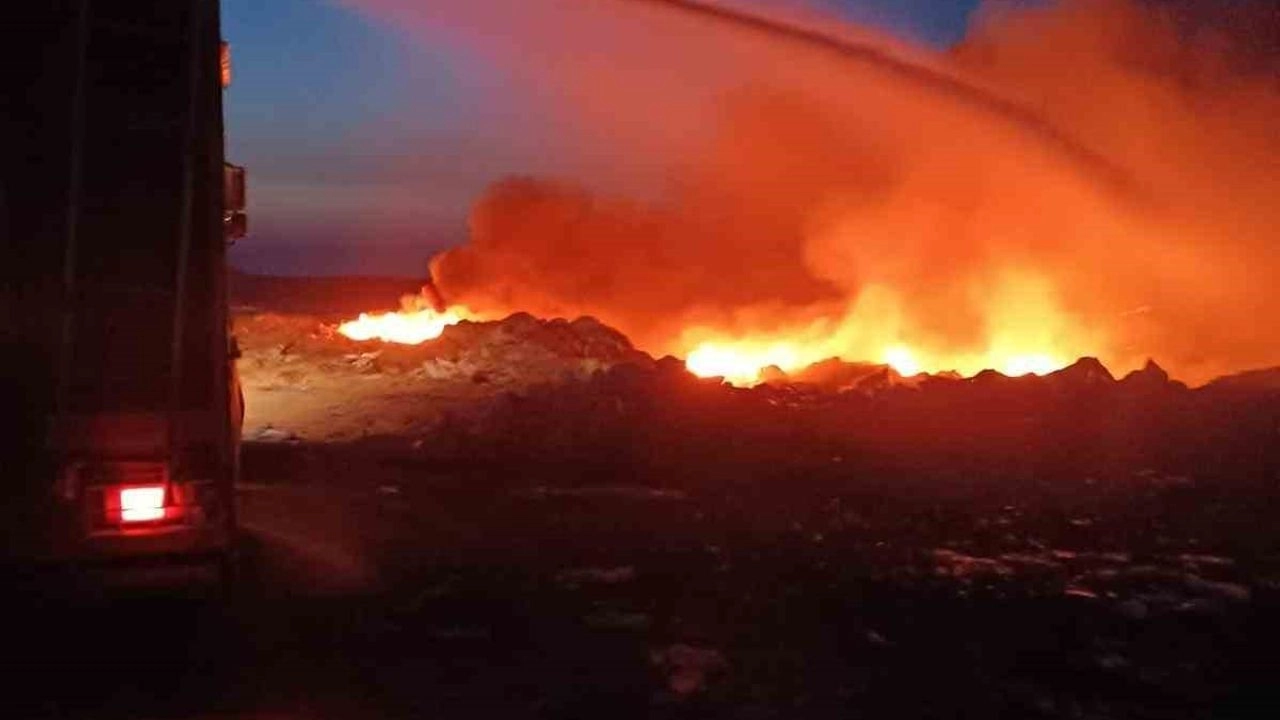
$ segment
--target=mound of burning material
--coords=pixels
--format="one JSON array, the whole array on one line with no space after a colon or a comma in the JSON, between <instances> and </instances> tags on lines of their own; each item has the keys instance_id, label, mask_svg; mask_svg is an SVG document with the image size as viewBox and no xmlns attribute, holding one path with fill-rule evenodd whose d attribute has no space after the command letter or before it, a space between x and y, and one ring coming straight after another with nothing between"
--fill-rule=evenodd
<instances>
[{"instance_id":1,"label":"mound of burning material","mask_svg":"<svg viewBox=\"0 0 1280 720\"><path fill-rule=\"evenodd\" d=\"M244 353L240 367L246 390L246 431L251 439L270 429L278 436L342 442L372 436L392 438L438 459L498 459L634 472L730 464L749 474L785 467L799 471L836 464L861 474L905 465L954 474L973 464L1034 476L1043 468L1101 476L1118 467L1231 466L1258 456L1280 426L1280 398L1272 369L1189 389L1153 363L1118 380L1099 361L1087 357L1053 374L1009 377L990 370L965 379L956 375L902 375L887 365L827 360L790 374L771 368L753 388L734 387L717 378L699 378L675 357L656 359L636 349L623 334L591 318L543 320L521 313L496 321L463 321L444 327L439 337L415 345L350 339L317 317L255 314L236 319Z\"/></svg>"},{"instance_id":2,"label":"mound of burning material","mask_svg":"<svg viewBox=\"0 0 1280 720\"><path fill-rule=\"evenodd\" d=\"M588 376L598 370L622 363L650 363L649 356L635 349L623 334L591 318L541 320L525 313L518 313L498 322L462 322L446 328L434 345L433 356L422 364L419 372L437 379L468 378L475 382L489 382L501 386L522 385Z\"/></svg>"},{"instance_id":3,"label":"mound of burning material","mask_svg":"<svg viewBox=\"0 0 1280 720\"><path fill-rule=\"evenodd\" d=\"M380 374L441 381L462 381L506 387L520 386L587 375L598 369L625 362L650 362L650 357L636 350L624 335L591 318L540 320L522 312L497 321L462 321L443 327L437 338L417 344L354 340L337 332L335 326L313 317L260 314L238 318L236 330L245 356L240 371L247 374L268 366L300 361L330 372L354 371L364 375Z\"/></svg>"},{"instance_id":4,"label":"mound of burning material","mask_svg":"<svg viewBox=\"0 0 1280 720\"><path fill-rule=\"evenodd\" d=\"M443 328L438 338L415 345L378 341L356 341L338 332L338 325L320 316L258 313L237 316L235 329L243 352L239 364L246 400L245 432L248 438L294 438L302 440L345 441L371 435L410 436L437 422L441 412L499 394L545 383L565 383L619 363L653 363L648 356L634 349L624 335L588 317L575 320L539 320L521 313L496 321L480 322L462 321Z\"/></svg>"},{"instance_id":5,"label":"mound of burning material","mask_svg":"<svg viewBox=\"0 0 1280 720\"><path fill-rule=\"evenodd\" d=\"M427 452L459 458L483 458L552 465L612 476L633 473L679 481L679 475L691 468L726 468L741 482L784 474L846 474L851 478L949 478L966 485L1011 478L1108 478L1146 467L1193 475L1222 470L1236 478L1259 477L1276 453L1264 450L1280 421L1280 392L1256 381L1249 392L1233 391L1230 382L1190 390L1153 363L1118 380L1096 359L1083 358L1067 368L1045 376L1008 377L989 370L971 378L932 376L902 379L886 368L867 375L841 392L806 383L774 382L743 389L692 376L677 359L665 358L647 366L621 364L570 383L534 387L521 394L507 394L445 417L434 430Z\"/></svg>"}]
</instances>

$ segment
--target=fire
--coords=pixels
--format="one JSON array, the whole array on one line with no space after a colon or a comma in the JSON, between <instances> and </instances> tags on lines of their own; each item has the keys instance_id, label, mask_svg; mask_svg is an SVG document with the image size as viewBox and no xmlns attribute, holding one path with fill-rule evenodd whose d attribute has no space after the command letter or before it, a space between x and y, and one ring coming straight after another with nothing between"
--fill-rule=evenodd
<instances>
[{"instance_id":1,"label":"fire","mask_svg":"<svg viewBox=\"0 0 1280 720\"><path fill-rule=\"evenodd\" d=\"M1009 376L1042 375L1061 369L1096 343L1096 338L1079 330L1054 302L1052 289L1034 275L1008 272L989 288L987 347L977 351L912 342L910 334L899 325L898 295L884 287L869 288L838 323L817 321L764 333L743 332L733 333L707 326L687 327L679 341L687 370L698 377L719 377L736 386L755 386L765 381L771 370L792 376L821 361L838 358L852 362L879 361L904 377L948 371L970 376L989 368ZM446 306L437 293L426 286L421 294L402 297L400 312L366 313L339 325L338 332L356 341L378 340L403 344L419 344L439 337L447 327L465 320L485 319L464 305Z\"/></svg>"},{"instance_id":2,"label":"fire","mask_svg":"<svg viewBox=\"0 0 1280 720\"><path fill-rule=\"evenodd\" d=\"M989 368L1008 376L1044 375L1065 367L1081 356L1092 355L1107 344L1105 335L1087 326L1061 306L1055 287L1038 273L1014 268L992 274L973 290L981 299L985 332L965 345L946 336L930 335L911 325L903 309L912 299L884 285L869 286L833 321L823 319L802 321L763 333L753 332L749 326L730 332L703 325L685 332L675 353L686 358L686 367L698 377L721 377L735 385L754 385L764 381L763 372L772 365L789 376L825 359L838 358L851 362L880 362L906 378L922 373L956 372L969 377ZM1131 364L1109 358L1115 369L1123 372Z\"/></svg>"},{"instance_id":3,"label":"fire","mask_svg":"<svg viewBox=\"0 0 1280 720\"><path fill-rule=\"evenodd\" d=\"M785 372L799 370L807 364L798 348L791 343L779 343L756 345L750 343L722 344L712 342L701 344L688 354L685 363L690 372L700 377L722 377L734 385L751 385L759 382L764 369L773 366Z\"/></svg>"},{"instance_id":4,"label":"fire","mask_svg":"<svg viewBox=\"0 0 1280 720\"><path fill-rule=\"evenodd\" d=\"M886 349L883 355L884 363L892 367L895 371L904 376L912 376L921 372L921 367L913 352L908 347L897 345Z\"/></svg>"},{"instance_id":5,"label":"fire","mask_svg":"<svg viewBox=\"0 0 1280 720\"><path fill-rule=\"evenodd\" d=\"M445 27L452 40L507 72L516 86L559 90L525 94L547 104L530 112L556 121L530 129L542 156L570 159L564 163L513 169L517 175L495 181L472 208L467 241L433 257L430 268L444 295L490 315L520 311L547 318L591 314L652 355L685 357L692 372L753 384L770 365L793 371L827 358L886 363L901 372L1045 373L1088 355L1120 374L1154 356L1176 376L1194 384L1228 372L1280 364L1280 309L1280 254L1274 241L1280 218L1280 134L1274 131L1280 109L1267 4L1204 0L1206 11L1170 12L1165 3L1116 0L1004 3L998 12L977 12L963 40L942 51L807 13L802 32L777 26L772 12L746 22L723 22L682 6L713 3L580 3L424 3L405 0L350 0L434 47ZM653 63L653 37L662 37L664 63ZM682 83L669 83L667 66L682 67ZM607 58L607 63L560 62L565 57ZM519 53L503 41L520 27Z\"/></svg>"},{"instance_id":6,"label":"fire","mask_svg":"<svg viewBox=\"0 0 1280 720\"><path fill-rule=\"evenodd\" d=\"M1018 376L1030 374L1037 375L1044 375L1063 368L1067 363L1062 360L1045 354L1028 354L1008 357L996 368L1005 375Z\"/></svg>"},{"instance_id":7,"label":"fire","mask_svg":"<svg viewBox=\"0 0 1280 720\"><path fill-rule=\"evenodd\" d=\"M375 339L402 344L418 344L439 337L446 327L474 317L464 306L453 306L440 312L428 307L409 307L401 311L376 314L361 313L357 319L342 323L337 329L341 334L354 340L363 341Z\"/></svg>"},{"instance_id":8,"label":"fire","mask_svg":"<svg viewBox=\"0 0 1280 720\"><path fill-rule=\"evenodd\" d=\"M778 374L794 376L813 365L830 359L883 363L905 378L923 373L955 372L969 377L989 368L1009 376L1042 375L1058 370L1102 344L1102 335L1089 331L1061 307L1054 287L1044 277L1024 269L1011 268L992 274L979 288L985 307L986 331L978 342L963 346L921 332L904 319L905 295L885 285L869 284L845 310L832 317L830 307L823 314L795 317L764 332L756 331L747 316L732 330L712 324L686 325L668 346L642 344L639 349L683 356L687 370L700 378L718 377L736 386L755 386ZM403 296L400 312L366 313L337 327L341 334L356 341L378 340L403 344L419 344L439 337L447 327L465 320L484 320L495 316L491 309L478 314L465 305L448 305L430 282L418 294Z\"/></svg>"},{"instance_id":9,"label":"fire","mask_svg":"<svg viewBox=\"0 0 1280 720\"><path fill-rule=\"evenodd\" d=\"M794 373L822 359L838 356L815 351L797 344L780 341L758 343L747 340L734 342L709 342L698 345L686 356L686 368L698 377L723 377L730 385L751 386L762 382L766 368L774 367L786 373ZM904 377L925 373L952 371L971 376L985 369L993 369L1007 376L1044 375L1066 367L1071 361L1065 355L1037 352L1004 354L994 351L977 355L929 358L902 344L887 346L879 356L882 362ZM855 360L858 356L849 356L845 359Z\"/></svg>"}]
</instances>

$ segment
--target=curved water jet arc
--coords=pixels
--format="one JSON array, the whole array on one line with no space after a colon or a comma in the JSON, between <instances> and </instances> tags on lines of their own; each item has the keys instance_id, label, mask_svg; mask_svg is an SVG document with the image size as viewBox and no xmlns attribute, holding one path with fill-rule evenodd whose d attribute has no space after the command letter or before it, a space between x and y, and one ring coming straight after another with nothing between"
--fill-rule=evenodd
<instances>
[{"instance_id":1,"label":"curved water jet arc","mask_svg":"<svg viewBox=\"0 0 1280 720\"><path fill-rule=\"evenodd\" d=\"M788 40L850 60L872 64L915 83L926 86L998 115L1032 132L1061 151L1092 178L1105 182L1109 188L1129 194L1135 193L1135 183L1128 173L1097 152L1074 139L1032 111L1010 100L994 95L968 83L918 64L891 55L872 45L843 39L818 30L793 25L744 11L694 0L624 0L630 2L655 5L704 19L726 23L761 34Z\"/></svg>"}]
</instances>

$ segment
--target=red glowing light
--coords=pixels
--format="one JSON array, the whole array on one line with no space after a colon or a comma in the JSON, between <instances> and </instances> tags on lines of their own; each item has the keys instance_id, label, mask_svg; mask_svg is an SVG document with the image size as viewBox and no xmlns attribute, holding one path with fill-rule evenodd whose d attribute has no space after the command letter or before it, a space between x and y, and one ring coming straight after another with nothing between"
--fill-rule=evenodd
<instances>
[{"instance_id":1,"label":"red glowing light","mask_svg":"<svg viewBox=\"0 0 1280 720\"><path fill-rule=\"evenodd\" d=\"M152 521L162 519L165 514L164 508L165 490L163 484L153 486L138 486L119 489L119 499L121 511L121 521L126 522L137 522Z\"/></svg>"}]
</instances>

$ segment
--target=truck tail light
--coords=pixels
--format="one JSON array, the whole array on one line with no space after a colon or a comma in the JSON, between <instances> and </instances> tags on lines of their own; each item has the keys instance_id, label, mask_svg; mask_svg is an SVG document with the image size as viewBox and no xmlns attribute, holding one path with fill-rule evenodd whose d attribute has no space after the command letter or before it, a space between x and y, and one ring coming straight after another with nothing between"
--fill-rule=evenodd
<instances>
[{"instance_id":1,"label":"truck tail light","mask_svg":"<svg viewBox=\"0 0 1280 720\"><path fill-rule=\"evenodd\" d=\"M163 519L165 515L165 507L166 489L164 485L148 485L119 488L118 499L120 511L120 518L123 523L146 522Z\"/></svg>"},{"instance_id":2,"label":"truck tail light","mask_svg":"<svg viewBox=\"0 0 1280 720\"><path fill-rule=\"evenodd\" d=\"M176 471L172 471L168 463L155 461L119 461L81 465L68 469L67 474L75 483L82 498L83 520L90 535L121 533L144 534L169 531L177 527L201 525L216 521L225 512L215 480L218 476L217 458L194 450L178 464Z\"/></svg>"}]
</instances>

